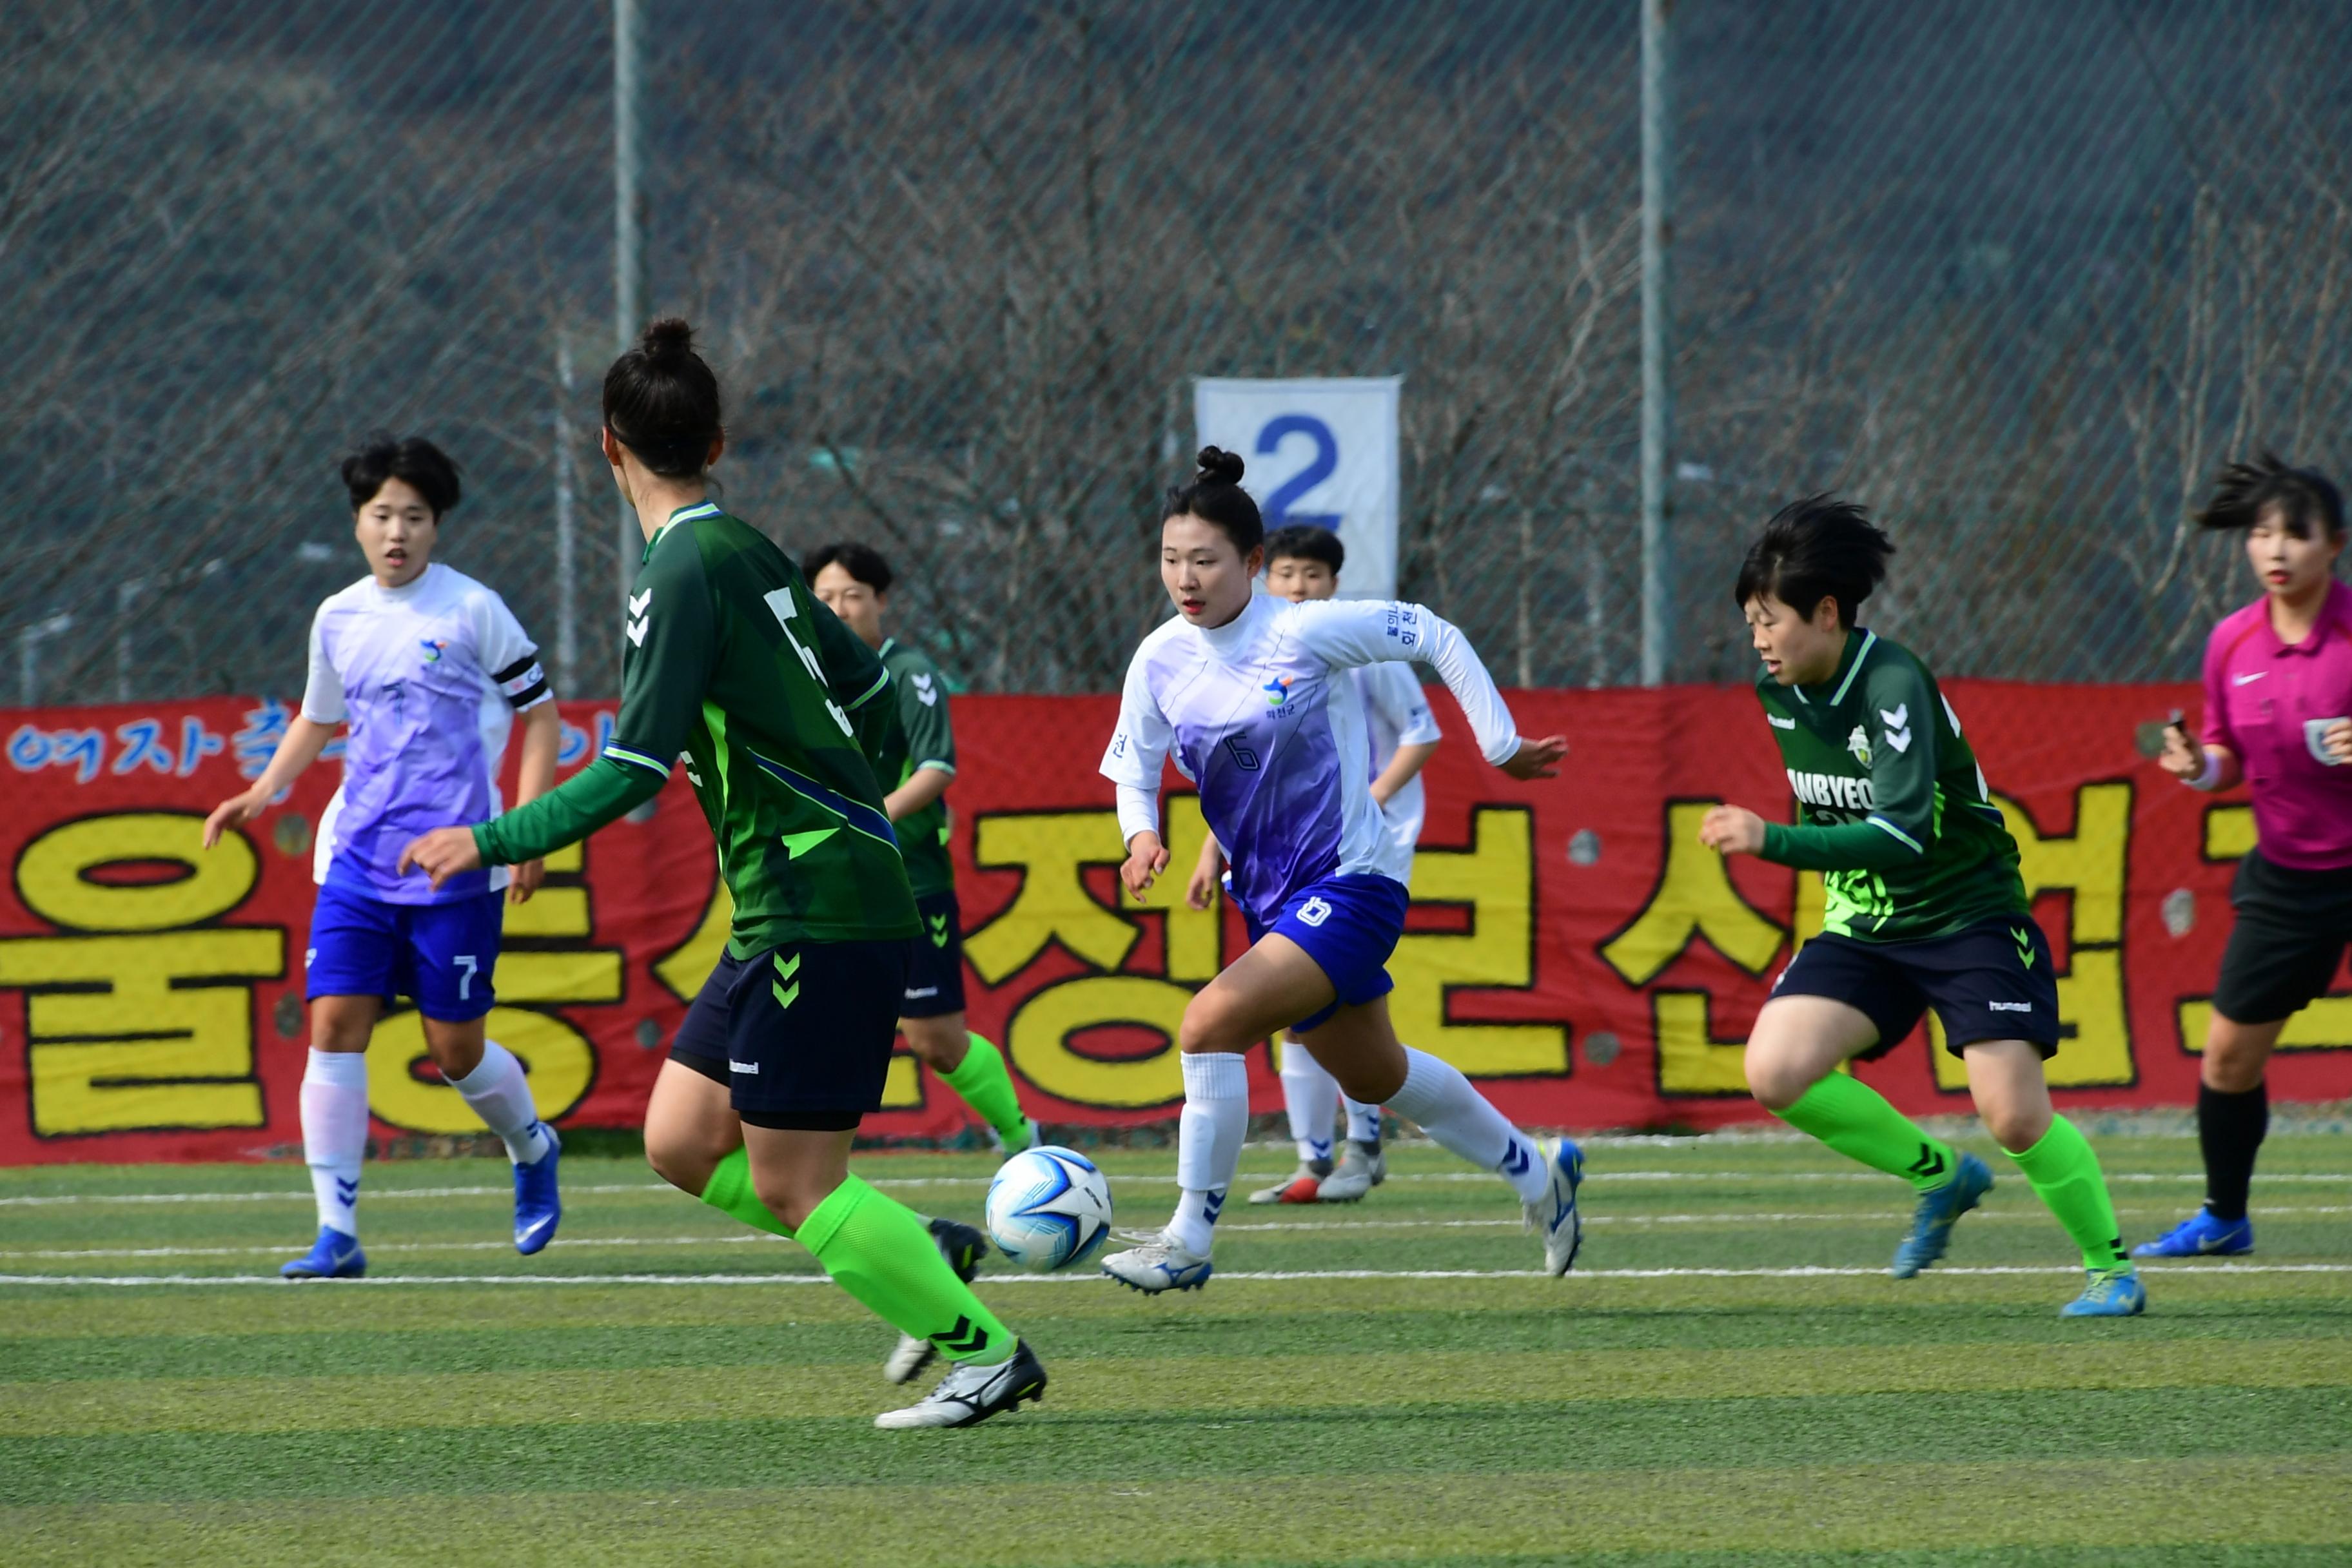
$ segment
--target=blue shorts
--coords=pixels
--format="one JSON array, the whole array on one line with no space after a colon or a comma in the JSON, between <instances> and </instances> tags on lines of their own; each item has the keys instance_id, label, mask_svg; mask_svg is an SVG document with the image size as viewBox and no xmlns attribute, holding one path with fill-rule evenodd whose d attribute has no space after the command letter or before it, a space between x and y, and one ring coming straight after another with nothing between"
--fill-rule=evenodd
<instances>
[{"instance_id":1,"label":"blue shorts","mask_svg":"<svg viewBox=\"0 0 2352 1568\"><path fill-rule=\"evenodd\" d=\"M502 931L503 892L488 891L448 902L423 905L392 904L331 880L319 888L306 956L306 995L310 1000L336 995L410 996L426 1017L444 1022L467 1022L485 1016L494 1005L493 974Z\"/></svg>"},{"instance_id":2,"label":"blue shorts","mask_svg":"<svg viewBox=\"0 0 2352 1568\"><path fill-rule=\"evenodd\" d=\"M1253 943L1270 932L1280 933L1302 948L1332 982L1335 1002L1291 1026L1293 1032L1309 1031L1328 1019L1339 1007L1361 1005L1387 994L1394 985L1384 966L1401 936L1411 895L1402 884L1379 875L1346 875L1325 878L1291 896L1269 927L1244 916Z\"/></svg>"}]
</instances>

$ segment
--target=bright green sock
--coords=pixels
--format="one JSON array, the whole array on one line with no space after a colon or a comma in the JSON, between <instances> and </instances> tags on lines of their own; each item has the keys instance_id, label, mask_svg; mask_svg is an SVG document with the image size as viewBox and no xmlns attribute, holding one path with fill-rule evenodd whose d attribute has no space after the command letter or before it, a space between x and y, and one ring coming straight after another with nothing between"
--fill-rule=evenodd
<instances>
[{"instance_id":1,"label":"bright green sock","mask_svg":"<svg viewBox=\"0 0 2352 1568\"><path fill-rule=\"evenodd\" d=\"M792 1240L796 1234L762 1204L753 1190L747 1152L740 1146L719 1163L701 1195L701 1201L751 1226Z\"/></svg>"},{"instance_id":2,"label":"bright green sock","mask_svg":"<svg viewBox=\"0 0 2352 1568\"><path fill-rule=\"evenodd\" d=\"M1931 1137L1872 1089L1849 1074L1834 1071L1813 1085L1796 1101L1776 1115L1849 1158L1908 1182L1918 1191L1926 1192L1951 1181L1958 1157L1949 1146Z\"/></svg>"},{"instance_id":3,"label":"bright green sock","mask_svg":"<svg viewBox=\"0 0 2352 1568\"><path fill-rule=\"evenodd\" d=\"M951 1269L922 1218L852 1173L810 1214L798 1237L837 1284L904 1333L930 1340L947 1358L964 1364L995 1365L1012 1356L1015 1338Z\"/></svg>"},{"instance_id":4,"label":"bright green sock","mask_svg":"<svg viewBox=\"0 0 2352 1568\"><path fill-rule=\"evenodd\" d=\"M996 1131L1009 1152L1017 1152L1028 1144L1027 1121L1000 1051L992 1043L975 1033L968 1035L968 1052L957 1068L940 1076L949 1088Z\"/></svg>"},{"instance_id":5,"label":"bright green sock","mask_svg":"<svg viewBox=\"0 0 2352 1568\"><path fill-rule=\"evenodd\" d=\"M2026 1151L2011 1154L2035 1191L2080 1248L2085 1268L2095 1272L2129 1267L2109 1194L2095 1152L2081 1132L2064 1116L2055 1116L2046 1135Z\"/></svg>"}]
</instances>

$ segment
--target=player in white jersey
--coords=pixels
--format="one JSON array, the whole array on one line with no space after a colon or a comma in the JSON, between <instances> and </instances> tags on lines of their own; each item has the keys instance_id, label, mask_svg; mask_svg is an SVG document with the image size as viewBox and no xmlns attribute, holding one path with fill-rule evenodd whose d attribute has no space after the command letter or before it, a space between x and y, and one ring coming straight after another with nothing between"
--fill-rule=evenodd
<instances>
[{"instance_id":1,"label":"player in white jersey","mask_svg":"<svg viewBox=\"0 0 2352 1568\"><path fill-rule=\"evenodd\" d=\"M1407 1115L1443 1146L1509 1182L1543 1239L1547 1271L1557 1277L1572 1266L1581 1235L1575 1204L1582 1155L1569 1139L1543 1147L1507 1121L1451 1064L1398 1043L1387 1014L1385 962L1402 931L1408 893L1394 873L1395 845L1368 790L1369 745L1353 682L1330 679L1338 671L1384 661L1423 660L1436 668L1463 706L1485 758L1518 779L1551 777L1565 740L1523 740L1490 678L1460 632L1418 605L1389 601L1284 603L1253 589L1265 555L1257 505L1240 487L1243 459L1213 447L1202 450L1196 480L1171 493L1163 515L1160 572L1179 615L1145 638L1128 671L1118 724L1101 765L1115 785L1127 853L1120 879L1139 895L1167 868L1157 801L1166 761L1196 782L1210 830L1234 857L1229 886L1244 910L1255 944L1192 999L1178 1031L1186 1101L1180 1120L1179 1203L1165 1229L1104 1260L1104 1272L1146 1293L1196 1288L1210 1277L1212 1235L1235 1170L1249 1116L1244 1050L1286 1026L1353 1097Z\"/></svg>"},{"instance_id":2,"label":"player in white jersey","mask_svg":"<svg viewBox=\"0 0 2352 1568\"><path fill-rule=\"evenodd\" d=\"M287 1279L359 1278L367 1267L357 1236L356 1206L370 1118L365 1050L388 1000L404 993L416 1003L428 1051L446 1079L505 1143L515 1166L515 1247L526 1255L544 1248L560 1221L557 1135L540 1121L521 1064L486 1033L505 899L524 902L541 882L541 863L451 878L436 889L422 872L399 873L401 847L428 828L499 813L498 774L515 713L524 717L517 804L542 795L552 784L561 724L534 647L498 594L431 558L441 521L461 495L457 469L431 442L381 437L350 455L341 468L371 574L323 602L311 626L309 678L299 715L253 786L214 809L204 828L205 845L260 816L347 724L343 780L319 823L314 875L320 887L305 962L312 1037L299 1108L320 1228L311 1251L280 1269Z\"/></svg>"},{"instance_id":3,"label":"player in white jersey","mask_svg":"<svg viewBox=\"0 0 2352 1568\"><path fill-rule=\"evenodd\" d=\"M1358 1202L1386 1177L1380 1106L1346 1098L1302 1042L1294 1038L1280 1043L1278 1067L1289 1124L1300 1163L1292 1177L1248 1194L1252 1205ZM1349 670L1363 710L1370 750L1370 796L1381 811L1395 852L1384 873L1407 885L1424 813L1423 787L1418 775L1437 749L1441 736L1418 679L1410 665L1381 661ZM1265 584L1274 595L1295 604L1336 597L1346 552L1338 534L1317 525L1292 525L1273 531L1265 539ZM1206 841L1186 893L1189 905L1205 911L1214 895L1223 863L1223 848L1213 836ZM1347 1119L1347 1141L1334 1161L1333 1110L1341 1104Z\"/></svg>"}]
</instances>

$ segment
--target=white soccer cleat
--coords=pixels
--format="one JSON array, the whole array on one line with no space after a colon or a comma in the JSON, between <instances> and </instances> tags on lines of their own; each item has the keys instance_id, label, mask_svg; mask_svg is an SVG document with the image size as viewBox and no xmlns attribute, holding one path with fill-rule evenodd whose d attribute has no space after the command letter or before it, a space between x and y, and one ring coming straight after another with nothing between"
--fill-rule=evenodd
<instances>
[{"instance_id":1,"label":"white soccer cleat","mask_svg":"<svg viewBox=\"0 0 2352 1568\"><path fill-rule=\"evenodd\" d=\"M1034 1117L1025 1119L1025 1141L1016 1146L1008 1142L993 1126L984 1127L984 1135L995 1152L1008 1156L1013 1155L1042 1145L1042 1129Z\"/></svg>"},{"instance_id":2,"label":"white soccer cleat","mask_svg":"<svg viewBox=\"0 0 2352 1568\"><path fill-rule=\"evenodd\" d=\"M1362 1200L1371 1188L1384 1182L1387 1173L1384 1149L1374 1148L1368 1152L1363 1144L1352 1140L1347 1142L1334 1173L1321 1182L1316 1199L1319 1203L1349 1203Z\"/></svg>"},{"instance_id":3,"label":"white soccer cleat","mask_svg":"<svg viewBox=\"0 0 2352 1568\"><path fill-rule=\"evenodd\" d=\"M1139 1242L1135 1247L1105 1257L1100 1265L1102 1271L1119 1282L1147 1294L1199 1289L1213 1272L1209 1258L1192 1253L1164 1231L1151 1235L1126 1237Z\"/></svg>"},{"instance_id":4,"label":"white soccer cleat","mask_svg":"<svg viewBox=\"0 0 2352 1568\"><path fill-rule=\"evenodd\" d=\"M1580 1147L1571 1140L1564 1137L1537 1145L1548 1163L1549 1183L1544 1197L1522 1205L1526 1227L1543 1236L1546 1270L1552 1277L1562 1277L1571 1268L1580 1247L1581 1230L1577 1201L1583 1163Z\"/></svg>"},{"instance_id":5,"label":"white soccer cleat","mask_svg":"<svg viewBox=\"0 0 2352 1568\"><path fill-rule=\"evenodd\" d=\"M1302 1162L1293 1174L1276 1184L1250 1192L1247 1201L1252 1205L1311 1204L1318 1201L1321 1185L1330 1175L1329 1169L1318 1173L1310 1162Z\"/></svg>"},{"instance_id":6,"label":"white soccer cleat","mask_svg":"<svg viewBox=\"0 0 2352 1568\"><path fill-rule=\"evenodd\" d=\"M927 1397L914 1405L878 1415L875 1424L880 1429L901 1429L958 1427L974 1425L994 1415L1042 1398L1048 1380L1044 1367L1024 1342L1017 1341L1012 1357L992 1366L955 1365Z\"/></svg>"},{"instance_id":7,"label":"white soccer cleat","mask_svg":"<svg viewBox=\"0 0 2352 1568\"><path fill-rule=\"evenodd\" d=\"M886 1379L896 1385L910 1382L933 1362L938 1353L935 1346L927 1339L902 1333L895 1349L886 1360L885 1370Z\"/></svg>"}]
</instances>

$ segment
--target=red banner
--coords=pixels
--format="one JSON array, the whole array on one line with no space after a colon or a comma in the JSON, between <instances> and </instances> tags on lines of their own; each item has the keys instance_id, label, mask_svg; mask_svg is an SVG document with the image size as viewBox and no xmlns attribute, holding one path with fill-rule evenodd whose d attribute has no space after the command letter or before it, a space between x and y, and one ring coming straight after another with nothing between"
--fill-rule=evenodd
<instances>
[{"instance_id":1,"label":"red banner","mask_svg":"<svg viewBox=\"0 0 2352 1568\"><path fill-rule=\"evenodd\" d=\"M1483 766L1447 702L1446 742L1429 770L1429 810L1391 1006L1402 1037L1458 1063L1516 1120L1535 1127L1711 1126L1758 1115L1742 1090L1738 1045L1797 935L1819 924L1820 879L1745 859L1727 865L1695 838L1706 807L1725 799L1786 818L1789 791L1751 694L1738 689L1517 693L1513 706L1528 733L1567 732L1574 748L1561 779L1523 784ZM312 829L337 773L321 765L246 833L208 854L196 847L204 814L259 771L290 714L278 702L226 699L142 707L0 711L7 802L0 854L12 874L0 905L0 1163L248 1158L298 1149ZM1205 831L1191 795L1168 796L1173 871L1143 906L1119 892L1111 790L1094 770L1116 709L1111 698L968 698L955 703L962 768L952 792L972 1027L1002 1043L1031 1110L1047 1123L1148 1121L1171 1117L1182 1092L1171 1041L1188 995L1240 950L1238 916L1181 908L1181 887ZM2227 884L2253 832L2243 798L2196 796L2161 775L2135 749L2136 728L2196 699L2191 689L1953 683L1951 695L2008 816L2059 965L2066 1041L2050 1069L2066 1101L2095 1105L2189 1104L2210 993L2230 922ZM681 778L642 820L620 822L552 865L547 888L509 913L489 1030L525 1060L543 1114L570 1125L635 1126L671 1033L722 945L728 910L707 829ZM428 1065L414 1013L388 1015L369 1058L380 1134L475 1132L478 1124ZM2270 1083L2280 1100L2352 1096L2352 994L2326 997L2290 1023ZM1914 1044L1863 1072L1908 1111L1966 1110L1958 1062ZM968 1120L952 1095L902 1055L872 1134L948 1136ZM593 754L611 709L567 704L563 771ZM1274 1110L1279 1091L1262 1052L1251 1058L1255 1107Z\"/></svg>"}]
</instances>

